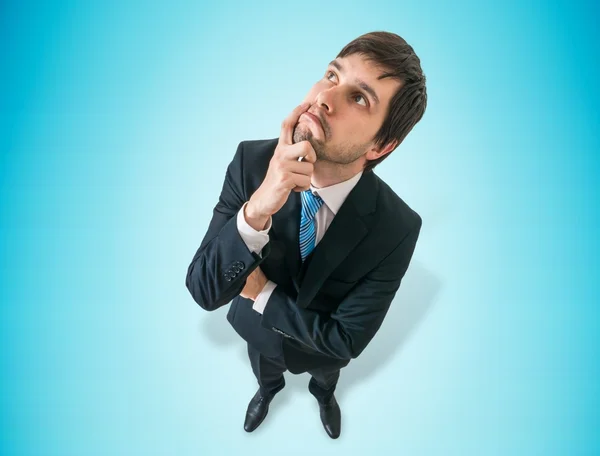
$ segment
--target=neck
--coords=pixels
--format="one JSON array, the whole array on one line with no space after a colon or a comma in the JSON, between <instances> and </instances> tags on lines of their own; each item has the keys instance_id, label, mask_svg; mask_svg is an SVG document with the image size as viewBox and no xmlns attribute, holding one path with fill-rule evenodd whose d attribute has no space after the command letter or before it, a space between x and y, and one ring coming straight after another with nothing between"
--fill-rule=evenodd
<instances>
[{"instance_id":1,"label":"neck","mask_svg":"<svg viewBox=\"0 0 600 456\"><path fill-rule=\"evenodd\" d=\"M347 165L342 165L327 161L317 160L314 166L314 170L311 179L311 184L317 188L323 188L343 182L351 178L360 172L364 168L363 163L359 160L356 161Z\"/></svg>"}]
</instances>

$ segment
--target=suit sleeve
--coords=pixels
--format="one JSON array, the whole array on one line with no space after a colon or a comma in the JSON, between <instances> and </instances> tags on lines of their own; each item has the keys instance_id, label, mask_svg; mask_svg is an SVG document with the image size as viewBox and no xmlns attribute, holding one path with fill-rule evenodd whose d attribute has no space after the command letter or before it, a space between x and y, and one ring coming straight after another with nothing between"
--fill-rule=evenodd
<instances>
[{"instance_id":1,"label":"suit sleeve","mask_svg":"<svg viewBox=\"0 0 600 456\"><path fill-rule=\"evenodd\" d=\"M243 188L243 173L244 163L242 142L238 147L234 157L227 169L219 200L214 209L208 229L187 270L186 279L186 286L196 303L205 310L212 311L228 303L243 290L248 276L270 253L270 244L266 244L261 255L250 250L239 232L237 224L237 214L246 201Z\"/></svg>"},{"instance_id":2,"label":"suit sleeve","mask_svg":"<svg viewBox=\"0 0 600 456\"><path fill-rule=\"evenodd\" d=\"M327 356L342 359L350 359L358 357L368 344L380 327L411 260L419 234L422 222L419 216L417 224L385 259L374 269L359 281L343 300L334 313L328 314L309 309L297 307L294 296L289 296L280 286L274 290L262 316L262 326L280 332L287 337L294 339Z\"/></svg>"}]
</instances>

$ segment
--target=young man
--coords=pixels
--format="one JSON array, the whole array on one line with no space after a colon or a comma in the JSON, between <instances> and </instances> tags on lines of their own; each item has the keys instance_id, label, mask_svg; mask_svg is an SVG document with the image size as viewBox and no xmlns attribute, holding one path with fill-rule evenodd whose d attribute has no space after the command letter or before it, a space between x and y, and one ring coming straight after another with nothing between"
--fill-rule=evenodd
<instances>
[{"instance_id":1,"label":"young man","mask_svg":"<svg viewBox=\"0 0 600 456\"><path fill-rule=\"evenodd\" d=\"M279 139L242 141L228 167L220 197L206 234L187 271L186 286L197 303L204 309L211 311L233 301L226 318L247 343L250 362L260 387L247 407L244 429L251 433L266 417L272 397L285 386L283 372L310 373L309 390L319 402L321 422L329 436L336 439L341 433L341 411L333 394L342 368L361 353L378 330L409 266L422 224L421 217L372 172L374 167L390 155L424 114L427 102L425 78L414 50L399 36L384 31L362 35L345 46L309 91L302 105L296 107L282 125Z\"/></svg>"}]
</instances>

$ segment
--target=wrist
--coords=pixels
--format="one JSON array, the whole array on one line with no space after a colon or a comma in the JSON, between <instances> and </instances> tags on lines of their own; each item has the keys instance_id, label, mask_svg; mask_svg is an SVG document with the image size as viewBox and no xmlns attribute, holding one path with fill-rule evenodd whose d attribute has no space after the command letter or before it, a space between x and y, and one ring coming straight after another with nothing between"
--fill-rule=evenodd
<instances>
[{"instance_id":1,"label":"wrist","mask_svg":"<svg viewBox=\"0 0 600 456\"><path fill-rule=\"evenodd\" d=\"M259 212L256 208L251 199L245 207L244 216L246 221L251 227L257 231L263 231L268 222L270 217L270 213L266 215Z\"/></svg>"}]
</instances>

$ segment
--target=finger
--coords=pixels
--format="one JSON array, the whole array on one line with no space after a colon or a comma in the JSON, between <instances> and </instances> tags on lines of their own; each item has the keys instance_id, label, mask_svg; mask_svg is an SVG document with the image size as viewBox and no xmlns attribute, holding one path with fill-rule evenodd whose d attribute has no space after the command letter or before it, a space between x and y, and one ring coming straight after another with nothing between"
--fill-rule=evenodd
<instances>
[{"instance_id":1,"label":"finger","mask_svg":"<svg viewBox=\"0 0 600 456\"><path fill-rule=\"evenodd\" d=\"M292 162L288 169L294 174L298 174L307 176L311 176L314 171L314 165L307 161L300 163Z\"/></svg>"},{"instance_id":2,"label":"finger","mask_svg":"<svg viewBox=\"0 0 600 456\"><path fill-rule=\"evenodd\" d=\"M309 140L305 140L285 147L281 152L282 157L286 160L293 160L296 162L309 162L314 164L316 162L317 158L316 154L312 145Z\"/></svg>"},{"instance_id":3,"label":"finger","mask_svg":"<svg viewBox=\"0 0 600 456\"><path fill-rule=\"evenodd\" d=\"M311 143L307 141L308 145L306 148L306 152L304 156L300 157L303 161L308 162L313 164L316 163L317 159L316 153Z\"/></svg>"},{"instance_id":4,"label":"finger","mask_svg":"<svg viewBox=\"0 0 600 456\"><path fill-rule=\"evenodd\" d=\"M305 102L294 108L294 109L283 122L282 125L279 140L279 144L284 144L291 145L293 140L293 130L300 116L303 112L307 111L310 105L310 102Z\"/></svg>"},{"instance_id":5,"label":"finger","mask_svg":"<svg viewBox=\"0 0 600 456\"><path fill-rule=\"evenodd\" d=\"M292 189L297 192L304 191L310 189L311 181L311 175L307 175L294 173L292 174L295 187Z\"/></svg>"}]
</instances>

